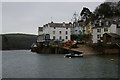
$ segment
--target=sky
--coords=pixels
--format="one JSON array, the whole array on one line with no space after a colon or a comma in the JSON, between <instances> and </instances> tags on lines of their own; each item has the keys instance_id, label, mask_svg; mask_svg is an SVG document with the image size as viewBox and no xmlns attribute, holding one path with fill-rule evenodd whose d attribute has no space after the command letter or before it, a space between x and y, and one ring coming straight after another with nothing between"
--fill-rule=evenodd
<instances>
[{"instance_id":1,"label":"sky","mask_svg":"<svg viewBox=\"0 0 120 80\"><path fill-rule=\"evenodd\" d=\"M100 2L13 2L15 1L11 2L3 1L4 2L0 3L0 8L2 5L2 31L0 31L0 33L20 33L33 34L37 34L38 30L38 27L42 27L43 25L48 23L52 21L55 22L70 22L72 18L74 13L76 12L76 13L80 14L81 11L83 7L87 7L88 8L92 11L94 11L95 8L103 2L104 2L104 0Z\"/></svg>"}]
</instances>

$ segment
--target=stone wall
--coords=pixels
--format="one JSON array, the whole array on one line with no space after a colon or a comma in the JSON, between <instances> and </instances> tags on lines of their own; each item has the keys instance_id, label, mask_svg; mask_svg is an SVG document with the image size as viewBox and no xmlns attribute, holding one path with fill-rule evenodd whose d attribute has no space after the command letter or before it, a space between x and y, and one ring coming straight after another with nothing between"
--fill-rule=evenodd
<instances>
[{"instance_id":1,"label":"stone wall","mask_svg":"<svg viewBox=\"0 0 120 80\"><path fill-rule=\"evenodd\" d=\"M44 53L45 55L45 53L58 54L68 54L69 52L69 50L61 48L62 47L47 47L43 46L45 47L37 47L35 51L35 52L40 53Z\"/></svg>"},{"instance_id":2,"label":"stone wall","mask_svg":"<svg viewBox=\"0 0 120 80\"><path fill-rule=\"evenodd\" d=\"M120 53L120 49L105 49L104 52L106 54L111 54Z\"/></svg>"}]
</instances>

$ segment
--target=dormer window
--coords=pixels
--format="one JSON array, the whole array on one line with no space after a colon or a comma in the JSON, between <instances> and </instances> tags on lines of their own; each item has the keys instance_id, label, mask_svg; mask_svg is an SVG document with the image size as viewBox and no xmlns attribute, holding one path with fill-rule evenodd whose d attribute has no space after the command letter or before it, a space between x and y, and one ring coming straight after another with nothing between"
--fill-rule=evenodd
<instances>
[{"instance_id":1,"label":"dormer window","mask_svg":"<svg viewBox=\"0 0 120 80\"><path fill-rule=\"evenodd\" d=\"M65 27L65 22L63 22L63 26Z\"/></svg>"}]
</instances>

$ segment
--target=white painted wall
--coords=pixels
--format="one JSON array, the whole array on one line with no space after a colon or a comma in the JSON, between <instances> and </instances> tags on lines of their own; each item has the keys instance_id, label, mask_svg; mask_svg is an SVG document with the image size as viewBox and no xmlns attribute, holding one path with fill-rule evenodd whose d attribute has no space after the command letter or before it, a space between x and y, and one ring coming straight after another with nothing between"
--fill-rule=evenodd
<instances>
[{"instance_id":1,"label":"white painted wall","mask_svg":"<svg viewBox=\"0 0 120 80\"><path fill-rule=\"evenodd\" d=\"M83 28L80 26L76 27L75 27L71 30L73 30L73 34L76 35L78 35L83 32ZM80 33L80 31L81 31L81 32Z\"/></svg>"},{"instance_id":2,"label":"white painted wall","mask_svg":"<svg viewBox=\"0 0 120 80\"><path fill-rule=\"evenodd\" d=\"M50 34L50 39L53 39L53 36L55 36L55 38L59 40L60 35L61 36L63 40L64 38L64 41L67 41L71 39L70 37L71 33L71 28L66 29L66 27L56 27L54 30L54 27L49 27L49 24L48 27L44 27L43 29L43 33L46 34ZM66 30L68 33L69 34L66 35ZM55 34L53 34L53 31L55 31ZM66 39L66 36L67 36L68 36L68 39ZM60 34L59 31L63 32Z\"/></svg>"},{"instance_id":3,"label":"white painted wall","mask_svg":"<svg viewBox=\"0 0 120 80\"><path fill-rule=\"evenodd\" d=\"M93 43L97 43L97 28L94 28L93 30L92 37L93 35L92 39Z\"/></svg>"},{"instance_id":4,"label":"white painted wall","mask_svg":"<svg viewBox=\"0 0 120 80\"><path fill-rule=\"evenodd\" d=\"M98 41L99 40L101 39L96 36L98 35L102 35L100 37L104 36L103 35L103 28L94 28L93 31L92 36L94 37L92 39L93 43L97 43ZM97 32L97 29L101 29L101 32Z\"/></svg>"},{"instance_id":5,"label":"white painted wall","mask_svg":"<svg viewBox=\"0 0 120 80\"><path fill-rule=\"evenodd\" d=\"M42 35L43 33L43 31L38 31L38 35Z\"/></svg>"},{"instance_id":6,"label":"white painted wall","mask_svg":"<svg viewBox=\"0 0 120 80\"><path fill-rule=\"evenodd\" d=\"M110 27L111 33L114 33L120 35L120 29L119 27L118 29L116 24L112 24Z\"/></svg>"},{"instance_id":7,"label":"white painted wall","mask_svg":"<svg viewBox=\"0 0 120 80\"><path fill-rule=\"evenodd\" d=\"M117 32L116 29L117 25L116 24L112 24L110 27L110 32L112 33L116 33Z\"/></svg>"},{"instance_id":8,"label":"white painted wall","mask_svg":"<svg viewBox=\"0 0 120 80\"><path fill-rule=\"evenodd\" d=\"M118 35L120 35L120 28L116 28L118 29L116 30Z\"/></svg>"},{"instance_id":9,"label":"white painted wall","mask_svg":"<svg viewBox=\"0 0 120 80\"><path fill-rule=\"evenodd\" d=\"M99 39L100 41L101 39L96 36L98 35L102 35L99 37L103 37L104 32L104 28L94 28L93 31L92 36L94 37L92 39L93 43L97 43ZM97 29L101 29L101 32L97 32Z\"/></svg>"},{"instance_id":10,"label":"white painted wall","mask_svg":"<svg viewBox=\"0 0 120 80\"><path fill-rule=\"evenodd\" d=\"M94 37L92 39L93 43L97 43L99 39L100 41L100 38L96 38L98 37L96 36L100 34L102 38L104 33L110 33L112 32L116 33L115 30L116 32L115 27L113 24L113 28L109 27L98 28L94 28L93 31L92 36ZM108 28L108 31L106 32L104 30L104 28ZM97 32L97 29L101 29L101 32ZM102 40L101 39L101 41L102 41Z\"/></svg>"}]
</instances>

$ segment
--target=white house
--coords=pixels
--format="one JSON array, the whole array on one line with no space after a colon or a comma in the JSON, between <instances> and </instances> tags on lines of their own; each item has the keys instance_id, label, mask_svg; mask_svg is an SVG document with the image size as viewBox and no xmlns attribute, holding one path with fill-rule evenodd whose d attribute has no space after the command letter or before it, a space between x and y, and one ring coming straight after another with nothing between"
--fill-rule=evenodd
<instances>
[{"instance_id":1,"label":"white house","mask_svg":"<svg viewBox=\"0 0 120 80\"><path fill-rule=\"evenodd\" d=\"M113 22L110 27L111 31L111 33L117 33L115 34L120 35L120 17L115 17L114 19L113 17Z\"/></svg>"},{"instance_id":2,"label":"white house","mask_svg":"<svg viewBox=\"0 0 120 80\"><path fill-rule=\"evenodd\" d=\"M93 29L93 33L92 34L93 38L92 39L93 43L96 43L101 42L101 37L103 37L103 34L106 33L110 33L110 27L94 27Z\"/></svg>"},{"instance_id":3,"label":"white house","mask_svg":"<svg viewBox=\"0 0 120 80\"><path fill-rule=\"evenodd\" d=\"M38 27L38 35L42 35L43 33L43 27Z\"/></svg>"},{"instance_id":4,"label":"white house","mask_svg":"<svg viewBox=\"0 0 120 80\"><path fill-rule=\"evenodd\" d=\"M72 29L71 27L72 33L74 35L78 35L83 34L83 26L78 22L74 22L73 25Z\"/></svg>"},{"instance_id":5,"label":"white house","mask_svg":"<svg viewBox=\"0 0 120 80\"><path fill-rule=\"evenodd\" d=\"M95 27L93 27L92 35L92 39L93 43L97 43L102 41L101 38L102 36L103 38L103 34L106 33L110 33L110 29L111 21L109 20L100 20L95 22Z\"/></svg>"},{"instance_id":6,"label":"white house","mask_svg":"<svg viewBox=\"0 0 120 80\"><path fill-rule=\"evenodd\" d=\"M110 32L113 33L120 35L120 23L116 24L111 24L110 28Z\"/></svg>"},{"instance_id":7,"label":"white house","mask_svg":"<svg viewBox=\"0 0 120 80\"><path fill-rule=\"evenodd\" d=\"M102 42L101 37L103 37L103 34L106 33L114 33L120 35L120 17L118 18L119 17L112 19L113 20L107 19L97 21L94 28L93 29L93 33L92 34L93 38L92 39L93 43L98 43L99 41ZM114 21L115 19L115 23Z\"/></svg>"},{"instance_id":8,"label":"white house","mask_svg":"<svg viewBox=\"0 0 120 80\"><path fill-rule=\"evenodd\" d=\"M66 22L60 23L56 23L50 22L52 23L45 24L43 27L43 34L49 34L50 35L50 39L55 40L60 40L67 41L71 39L70 34L71 36L71 30L72 24L70 23L64 23Z\"/></svg>"}]
</instances>

